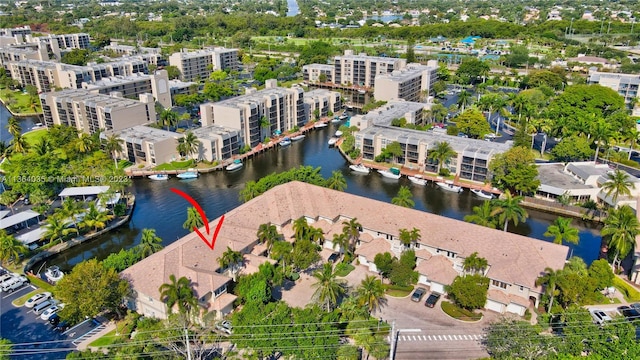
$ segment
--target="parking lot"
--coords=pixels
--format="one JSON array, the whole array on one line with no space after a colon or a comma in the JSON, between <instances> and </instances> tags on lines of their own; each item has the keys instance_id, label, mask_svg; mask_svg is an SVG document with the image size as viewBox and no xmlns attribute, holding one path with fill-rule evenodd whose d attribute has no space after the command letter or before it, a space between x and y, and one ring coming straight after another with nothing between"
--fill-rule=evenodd
<instances>
[{"instance_id":1,"label":"parking lot","mask_svg":"<svg viewBox=\"0 0 640 360\"><path fill-rule=\"evenodd\" d=\"M0 337L10 340L14 345L14 359L60 359L65 357L67 353L75 349L77 344L102 326L91 318L62 333L54 330L48 321L41 320L39 316L35 315L33 310L24 306L18 307L14 306L11 302L37 289L33 285L27 284L11 293L0 292Z\"/></svg>"}]
</instances>

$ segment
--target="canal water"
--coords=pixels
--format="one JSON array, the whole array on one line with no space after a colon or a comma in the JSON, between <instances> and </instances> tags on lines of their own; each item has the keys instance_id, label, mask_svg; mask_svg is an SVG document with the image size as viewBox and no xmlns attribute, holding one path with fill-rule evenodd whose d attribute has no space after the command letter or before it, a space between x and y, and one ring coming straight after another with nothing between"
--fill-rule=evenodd
<instances>
[{"instance_id":1,"label":"canal water","mask_svg":"<svg viewBox=\"0 0 640 360\"><path fill-rule=\"evenodd\" d=\"M398 181L386 179L373 172L367 175L353 173L349 170L347 162L336 149L328 147L327 141L337 129L336 123L326 128L311 131L303 141L297 142L286 148L278 148L245 161L244 168L232 173L222 171L204 174L194 180L179 180L175 178L162 182L134 178L131 190L136 196L136 207L131 220L128 224L91 242L80 245L48 260L47 266L55 264L68 272L76 263L92 258L103 259L111 253L139 244L142 228L154 228L166 246L189 232L181 227L186 218L187 202L169 190L174 187L189 194L202 205L209 218L214 219L241 204L239 193L245 183L275 172L280 172L303 164L321 168L323 177L329 177L334 170L342 171L347 181L346 192L387 202L396 195L401 185L411 186L417 209L460 220L483 202L468 191L458 194L441 191L433 183L423 187L414 186L405 177ZM571 245L572 253L583 258L588 264L597 258L600 246L599 231L590 224L577 220L573 224L580 229L580 242L578 246ZM550 241L542 235L557 216L529 209L529 219L511 230L520 234Z\"/></svg>"},{"instance_id":2,"label":"canal water","mask_svg":"<svg viewBox=\"0 0 640 360\"><path fill-rule=\"evenodd\" d=\"M13 137L8 131L7 128L8 119L12 116L10 112L0 103L0 141L3 141L8 144ZM23 134L33 129L34 125L42 122L36 117L22 117L18 118Z\"/></svg>"}]
</instances>

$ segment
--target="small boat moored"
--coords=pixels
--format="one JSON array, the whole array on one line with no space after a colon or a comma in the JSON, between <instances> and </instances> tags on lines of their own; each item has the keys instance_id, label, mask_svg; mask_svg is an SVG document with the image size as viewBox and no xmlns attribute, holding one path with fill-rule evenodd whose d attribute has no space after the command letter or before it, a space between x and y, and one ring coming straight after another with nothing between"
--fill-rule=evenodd
<instances>
[{"instance_id":1,"label":"small boat moored","mask_svg":"<svg viewBox=\"0 0 640 360\"><path fill-rule=\"evenodd\" d=\"M298 141L302 140L307 136L303 134L301 134L296 136L291 137L291 141Z\"/></svg>"},{"instance_id":2,"label":"small boat moored","mask_svg":"<svg viewBox=\"0 0 640 360\"><path fill-rule=\"evenodd\" d=\"M236 159L229 165L225 168L228 171L232 171L237 170L243 167L243 164L241 160L240 159Z\"/></svg>"},{"instance_id":3,"label":"small boat moored","mask_svg":"<svg viewBox=\"0 0 640 360\"><path fill-rule=\"evenodd\" d=\"M329 125L323 122L318 122L314 124L314 128L324 128L328 126Z\"/></svg>"},{"instance_id":4,"label":"small boat moored","mask_svg":"<svg viewBox=\"0 0 640 360\"><path fill-rule=\"evenodd\" d=\"M343 134L344 133L340 130L337 130L335 134L336 137L341 137Z\"/></svg>"},{"instance_id":5,"label":"small boat moored","mask_svg":"<svg viewBox=\"0 0 640 360\"><path fill-rule=\"evenodd\" d=\"M378 171L383 177L398 180L396 179L400 179L401 175L400 170L397 168L393 167L387 170L378 170Z\"/></svg>"},{"instance_id":6,"label":"small boat moored","mask_svg":"<svg viewBox=\"0 0 640 360\"><path fill-rule=\"evenodd\" d=\"M147 177L150 179L156 181L164 181L169 179L169 175L165 174L154 174Z\"/></svg>"},{"instance_id":7,"label":"small boat moored","mask_svg":"<svg viewBox=\"0 0 640 360\"><path fill-rule=\"evenodd\" d=\"M349 116L345 113L344 113L337 118L340 120L344 120L348 119Z\"/></svg>"},{"instance_id":8,"label":"small boat moored","mask_svg":"<svg viewBox=\"0 0 640 360\"><path fill-rule=\"evenodd\" d=\"M288 137L286 137L281 141L279 143L280 146L285 147L291 145L291 139Z\"/></svg>"},{"instance_id":9,"label":"small boat moored","mask_svg":"<svg viewBox=\"0 0 640 360\"><path fill-rule=\"evenodd\" d=\"M477 196L482 198L490 200L494 198L494 195L491 193L487 192L483 190L477 189L471 189L470 191Z\"/></svg>"},{"instance_id":10,"label":"small boat moored","mask_svg":"<svg viewBox=\"0 0 640 360\"><path fill-rule=\"evenodd\" d=\"M353 171L359 173L368 174L370 173L370 169L365 166L361 164L353 164L348 167Z\"/></svg>"},{"instance_id":11,"label":"small boat moored","mask_svg":"<svg viewBox=\"0 0 640 360\"><path fill-rule=\"evenodd\" d=\"M444 182L436 182L436 183L441 189L452 192L460 193L463 191L462 187L454 185L452 181L448 180Z\"/></svg>"},{"instance_id":12,"label":"small boat moored","mask_svg":"<svg viewBox=\"0 0 640 360\"><path fill-rule=\"evenodd\" d=\"M47 268L45 272L45 276L48 281L52 283L56 283L57 282L63 278L64 274L59 268L58 266L52 266L48 268Z\"/></svg>"},{"instance_id":13,"label":"small boat moored","mask_svg":"<svg viewBox=\"0 0 640 360\"><path fill-rule=\"evenodd\" d=\"M189 169L188 171L175 175L180 179L194 179L198 177L199 175L197 171L193 169Z\"/></svg>"},{"instance_id":14,"label":"small boat moored","mask_svg":"<svg viewBox=\"0 0 640 360\"><path fill-rule=\"evenodd\" d=\"M427 182L427 180L422 177L422 176L418 174L414 176L408 176L408 179L414 184L422 186L425 186Z\"/></svg>"},{"instance_id":15,"label":"small boat moored","mask_svg":"<svg viewBox=\"0 0 640 360\"><path fill-rule=\"evenodd\" d=\"M338 138L333 137L328 140L328 145L330 146L334 146L336 143L338 139Z\"/></svg>"}]
</instances>

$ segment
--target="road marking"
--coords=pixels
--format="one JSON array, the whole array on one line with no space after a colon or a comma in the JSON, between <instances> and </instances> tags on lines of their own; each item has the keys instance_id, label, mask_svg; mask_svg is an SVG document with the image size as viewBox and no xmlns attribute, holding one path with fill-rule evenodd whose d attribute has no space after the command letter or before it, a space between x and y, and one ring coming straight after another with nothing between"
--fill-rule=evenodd
<instances>
[{"instance_id":1,"label":"road marking","mask_svg":"<svg viewBox=\"0 0 640 360\"><path fill-rule=\"evenodd\" d=\"M24 291L22 290L26 290L30 287L28 286L22 286L22 287L18 289L13 291L13 292L6 294L8 295L3 296L3 299L5 299L14 295L19 294L17 293Z\"/></svg>"},{"instance_id":2,"label":"road marking","mask_svg":"<svg viewBox=\"0 0 640 360\"><path fill-rule=\"evenodd\" d=\"M484 335L470 334L456 334L452 335L448 334L441 335L417 335L413 336L407 335L398 335L395 341L467 341L482 340ZM387 336L387 341L391 341L389 336Z\"/></svg>"},{"instance_id":3,"label":"road marking","mask_svg":"<svg viewBox=\"0 0 640 360\"><path fill-rule=\"evenodd\" d=\"M449 339L449 340L453 340L452 336L450 335L448 335Z\"/></svg>"}]
</instances>

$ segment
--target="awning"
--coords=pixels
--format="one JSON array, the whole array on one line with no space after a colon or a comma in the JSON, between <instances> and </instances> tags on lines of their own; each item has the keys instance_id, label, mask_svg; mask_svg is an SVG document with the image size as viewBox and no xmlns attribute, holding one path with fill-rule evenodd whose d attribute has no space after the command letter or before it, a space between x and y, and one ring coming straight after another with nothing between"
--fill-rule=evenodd
<instances>
[{"instance_id":1,"label":"awning","mask_svg":"<svg viewBox=\"0 0 640 360\"><path fill-rule=\"evenodd\" d=\"M23 234L15 238L19 241L25 245L27 245L31 244L40 240L46 232L47 231L45 227L43 226L26 233Z\"/></svg>"},{"instance_id":2,"label":"awning","mask_svg":"<svg viewBox=\"0 0 640 360\"><path fill-rule=\"evenodd\" d=\"M31 210L27 210L11 216L4 218L0 221L0 229L6 229L34 218L38 217L40 214L36 212Z\"/></svg>"},{"instance_id":3,"label":"awning","mask_svg":"<svg viewBox=\"0 0 640 360\"><path fill-rule=\"evenodd\" d=\"M64 189L59 195L60 197L77 196L86 196L97 195L104 192L108 191L109 186L86 186L84 187L69 187Z\"/></svg>"}]
</instances>

